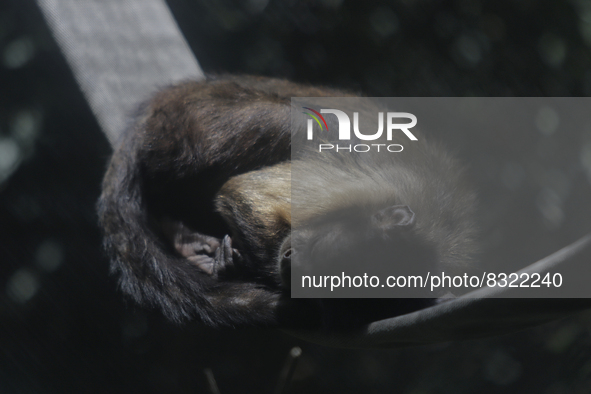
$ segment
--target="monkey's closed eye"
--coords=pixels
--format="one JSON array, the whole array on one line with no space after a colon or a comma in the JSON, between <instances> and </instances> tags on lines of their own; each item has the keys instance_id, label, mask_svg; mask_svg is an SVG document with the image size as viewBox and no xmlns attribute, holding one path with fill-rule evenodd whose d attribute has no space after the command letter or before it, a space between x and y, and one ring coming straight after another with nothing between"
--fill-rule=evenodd
<instances>
[{"instance_id":1,"label":"monkey's closed eye","mask_svg":"<svg viewBox=\"0 0 591 394\"><path fill-rule=\"evenodd\" d=\"M377 227L385 230L389 230L397 228L413 226L415 219L415 214L407 205L394 205L376 212L373 216L372 221Z\"/></svg>"}]
</instances>

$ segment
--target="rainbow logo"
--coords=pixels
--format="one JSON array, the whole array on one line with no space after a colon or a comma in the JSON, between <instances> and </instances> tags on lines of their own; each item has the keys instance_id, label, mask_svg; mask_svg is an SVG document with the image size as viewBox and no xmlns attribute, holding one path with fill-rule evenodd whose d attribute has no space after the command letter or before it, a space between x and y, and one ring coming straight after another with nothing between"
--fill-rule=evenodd
<instances>
[{"instance_id":1,"label":"rainbow logo","mask_svg":"<svg viewBox=\"0 0 591 394\"><path fill-rule=\"evenodd\" d=\"M307 112L302 112L312 117L318 124L320 127L322 131L323 129L322 124L321 124L319 119L318 118L319 116L322 121L328 132L328 127L326 122L323 116L317 111L311 108L305 107L303 107L303 108L313 112L314 114Z\"/></svg>"}]
</instances>

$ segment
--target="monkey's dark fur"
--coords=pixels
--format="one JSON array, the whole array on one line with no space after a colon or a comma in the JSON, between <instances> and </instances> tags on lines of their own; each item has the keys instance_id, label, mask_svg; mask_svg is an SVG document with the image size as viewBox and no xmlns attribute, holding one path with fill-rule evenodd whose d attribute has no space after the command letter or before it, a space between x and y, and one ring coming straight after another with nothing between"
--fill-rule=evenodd
<instances>
[{"instance_id":1,"label":"monkey's dark fur","mask_svg":"<svg viewBox=\"0 0 591 394\"><path fill-rule=\"evenodd\" d=\"M159 307L173 322L197 318L212 326L273 325L282 319L281 290L260 282L246 269L239 270L225 269L224 263L232 253L228 238L222 239L227 233L226 225L213 206L214 197L220 188L230 177L290 159L290 96L339 96L337 91L306 87L278 79L230 77L200 82L187 82L160 91L141 108L135 125L123 134L112 158L103 182L103 191L98 204L99 219L104 232L104 245L111 259L111 271L119 276L121 289L139 303ZM192 243L195 247L190 257Z\"/></svg>"},{"instance_id":2,"label":"monkey's dark fur","mask_svg":"<svg viewBox=\"0 0 591 394\"><path fill-rule=\"evenodd\" d=\"M175 322L196 318L212 326L273 325L295 326L316 324L327 319L321 315L341 307L338 301L317 304L290 299L279 269L291 223L289 194L290 126L290 97L337 97L349 94L338 91L299 85L282 80L250 77L226 77L200 82L187 82L160 91L141 108L136 124L124 133L107 170L98 207L105 247L111 259L111 270L118 275L122 290L139 303L158 307ZM461 167L440 148L435 145L420 143L410 155L412 162L402 163L395 158L386 163L348 163L350 170L365 179L347 201L328 182L333 175L318 170L316 180L326 184L314 191L310 201L324 201L327 205L310 205L309 218L330 218L331 212L363 206L368 218L386 217L382 229L407 224L396 209L377 213L391 206L409 207L416 216L407 231L412 239L419 238L433 253L435 264L464 264L473 250L474 227L472 223L473 196L463 184ZM359 323L416 309L412 302L381 300L374 303L374 309L386 306L383 310L359 319ZM363 193L376 185L370 179L379 179L391 183L380 193ZM363 310L369 300L361 300ZM350 300L343 308L354 305Z\"/></svg>"},{"instance_id":3,"label":"monkey's dark fur","mask_svg":"<svg viewBox=\"0 0 591 394\"><path fill-rule=\"evenodd\" d=\"M291 229L291 166L289 161L233 177L222 187L215 200L216 211L220 213L230 228L234 246L245 254L245 259L257 262L257 270L262 277L273 282L276 287L283 287L278 274L276 265L281 245L289 234Z\"/></svg>"}]
</instances>

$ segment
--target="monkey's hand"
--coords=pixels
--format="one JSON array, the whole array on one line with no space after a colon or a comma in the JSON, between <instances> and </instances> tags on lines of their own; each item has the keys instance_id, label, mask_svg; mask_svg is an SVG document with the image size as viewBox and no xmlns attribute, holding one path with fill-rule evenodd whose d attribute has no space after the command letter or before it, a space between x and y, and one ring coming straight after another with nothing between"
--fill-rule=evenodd
<instances>
[{"instance_id":1,"label":"monkey's hand","mask_svg":"<svg viewBox=\"0 0 591 394\"><path fill-rule=\"evenodd\" d=\"M237 250L232 248L231 238L227 235L221 241L217 238L199 233L191 230L179 221L175 221L165 218L162 222L162 227L164 235L172 244L175 250L184 258L189 262L208 274L215 276L232 271L234 267L234 259L240 260L241 256Z\"/></svg>"},{"instance_id":2,"label":"monkey's hand","mask_svg":"<svg viewBox=\"0 0 591 394\"><path fill-rule=\"evenodd\" d=\"M238 262L242 260L242 257L238 251L238 250L232 248L232 243L230 235L226 235L223 239L221 245L217 249L215 253L214 271L212 272L216 275L224 274L229 273L236 269L235 262Z\"/></svg>"}]
</instances>

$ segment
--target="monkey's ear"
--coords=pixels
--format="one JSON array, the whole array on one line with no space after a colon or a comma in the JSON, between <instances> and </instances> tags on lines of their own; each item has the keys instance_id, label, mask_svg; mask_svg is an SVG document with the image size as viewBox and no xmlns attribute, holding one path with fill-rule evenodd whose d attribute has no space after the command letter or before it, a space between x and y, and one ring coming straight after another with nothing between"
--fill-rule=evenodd
<instances>
[{"instance_id":1,"label":"monkey's ear","mask_svg":"<svg viewBox=\"0 0 591 394\"><path fill-rule=\"evenodd\" d=\"M413 226L415 219L415 214L407 205L394 205L381 210L376 213L372 216L372 223L377 227L384 230L392 230L396 228Z\"/></svg>"}]
</instances>

